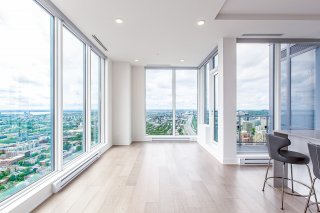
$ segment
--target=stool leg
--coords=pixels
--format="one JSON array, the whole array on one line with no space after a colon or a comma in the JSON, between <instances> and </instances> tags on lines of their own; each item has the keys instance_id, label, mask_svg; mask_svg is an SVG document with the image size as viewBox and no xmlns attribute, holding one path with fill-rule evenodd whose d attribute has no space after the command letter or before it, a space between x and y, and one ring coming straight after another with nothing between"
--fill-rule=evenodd
<instances>
[{"instance_id":1,"label":"stool leg","mask_svg":"<svg viewBox=\"0 0 320 213\"><path fill-rule=\"evenodd\" d=\"M281 209L284 210L283 205L284 207L284 184L285 178L284 180L285 176L284 178L285 174L285 163L283 163L283 167L282 182L282 202Z\"/></svg>"},{"instance_id":2,"label":"stool leg","mask_svg":"<svg viewBox=\"0 0 320 213\"><path fill-rule=\"evenodd\" d=\"M264 182L262 191L266 190L265 189L266 181L267 181L268 173L271 162L271 158L269 158L268 166L267 169Z\"/></svg>"},{"instance_id":3,"label":"stool leg","mask_svg":"<svg viewBox=\"0 0 320 213\"><path fill-rule=\"evenodd\" d=\"M294 192L293 179L293 173L292 164L290 164L291 170L291 190L293 194Z\"/></svg>"},{"instance_id":4,"label":"stool leg","mask_svg":"<svg viewBox=\"0 0 320 213\"><path fill-rule=\"evenodd\" d=\"M311 196L314 189L314 185L316 178L315 178L312 180L311 187L307 201L305 208L304 213L306 213L308 208ZM319 205L317 204L316 204L317 206Z\"/></svg>"},{"instance_id":5,"label":"stool leg","mask_svg":"<svg viewBox=\"0 0 320 213\"><path fill-rule=\"evenodd\" d=\"M318 204L316 192L314 186L314 184L316 179L315 177L313 181L312 178L312 177L309 165L308 164L306 165L308 169L309 175L311 182L311 190L313 191L315 198L316 205L317 207L317 211L320 212L319 206ZM307 205L309 204L310 198L309 196Z\"/></svg>"}]
</instances>

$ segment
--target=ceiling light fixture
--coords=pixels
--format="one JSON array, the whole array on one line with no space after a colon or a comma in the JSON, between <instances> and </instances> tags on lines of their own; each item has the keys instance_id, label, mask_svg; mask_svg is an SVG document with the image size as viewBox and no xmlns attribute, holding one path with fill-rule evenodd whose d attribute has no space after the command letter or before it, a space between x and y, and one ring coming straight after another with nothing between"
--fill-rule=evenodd
<instances>
[{"instance_id":1,"label":"ceiling light fixture","mask_svg":"<svg viewBox=\"0 0 320 213\"><path fill-rule=\"evenodd\" d=\"M198 27L199 26L203 26L205 24L205 20L201 20L197 22Z\"/></svg>"},{"instance_id":2,"label":"ceiling light fixture","mask_svg":"<svg viewBox=\"0 0 320 213\"><path fill-rule=\"evenodd\" d=\"M180 62L184 62L185 60L184 59L180 59Z\"/></svg>"},{"instance_id":3,"label":"ceiling light fixture","mask_svg":"<svg viewBox=\"0 0 320 213\"><path fill-rule=\"evenodd\" d=\"M123 22L123 20L119 18L114 20L116 21L115 22L118 24L122 24Z\"/></svg>"},{"instance_id":4,"label":"ceiling light fixture","mask_svg":"<svg viewBox=\"0 0 320 213\"><path fill-rule=\"evenodd\" d=\"M138 62L139 62L139 59L136 59L133 61Z\"/></svg>"}]
</instances>

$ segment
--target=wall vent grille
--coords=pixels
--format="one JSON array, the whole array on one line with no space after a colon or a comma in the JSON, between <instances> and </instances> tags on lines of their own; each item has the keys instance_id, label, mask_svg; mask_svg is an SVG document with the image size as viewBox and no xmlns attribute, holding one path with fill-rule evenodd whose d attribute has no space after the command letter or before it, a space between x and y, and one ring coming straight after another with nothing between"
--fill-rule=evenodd
<instances>
[{"instance_id":1,"label":"wall vent grille","mask_svg":"<svg viewBox=\"0 0 320 213\"><path fill-rule=\"evenodd\" d=\"M108 51L108 50L104 45L98 38L96 35L92 35L92 36L101 47L106 51Z\"/></svg>"},{"instance_id":2,"label":"wall vent grille","mask_svg":"<svg viewBox=\"0 0 320 213\"><path fill-rule=\"evenodd\" d=\"M254 37L276 37L283 36L283 34L278 34L262 33L246 33L241 36Z\"/></svg>"}]
</instances>

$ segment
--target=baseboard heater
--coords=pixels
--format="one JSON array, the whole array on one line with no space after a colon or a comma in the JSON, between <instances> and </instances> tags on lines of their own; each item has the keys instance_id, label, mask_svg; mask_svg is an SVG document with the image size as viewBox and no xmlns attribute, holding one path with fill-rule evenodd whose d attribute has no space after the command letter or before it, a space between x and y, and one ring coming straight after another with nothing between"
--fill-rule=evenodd
<instances>
[{"instance_id":1,"label":"baseboard heater","mask_svg":"<svg viewBox=\"0 0 320 213\"><path fill-rule=\"evenodd\" d=\"M171 137L154 137L153 136L152 141L156 142L159 141L178 141L176 142L181 141L196 141L192 138L188 137L181 137L177 138Z\"/></svg>"},{"instance_id":2,"label":"baseboard heater","mask_svg":"<svg viewBox=\"0 0 320 213\"><path fill-rule=\"evenodd\" d=\"M240 158L240 165L267 165L269 161L269 158L267 157L243 157L245 158Z\"/></svg>"},{"instance_id":3,"label":"baseboard heater","mask_svg":"<svg viewBox=\"0 0 320 213\"><path fill-rule=\"evenodd\" d=\"M76 168L73 170L72 170L65 175L60 178L59 180L55 181L52 185L52 189L53 193L57 193L58 192L68 184L75 178L80 174L93 163L100 157L100 153L98 152L97 152L86 160L87 161L82 164L77 168Z\"/></svg>"}]
</instances>

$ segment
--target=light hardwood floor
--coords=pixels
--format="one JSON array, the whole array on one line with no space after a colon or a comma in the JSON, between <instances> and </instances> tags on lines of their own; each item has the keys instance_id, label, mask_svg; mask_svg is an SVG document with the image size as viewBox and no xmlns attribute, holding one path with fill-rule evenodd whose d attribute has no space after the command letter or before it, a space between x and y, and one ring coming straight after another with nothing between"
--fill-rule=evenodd
<instances>
[{"instance_id":1,"label":"light hardwood floor","mask_svg":"<svg viewBox=\"0 0 320 213\"><path fill-rule=\"evenodd\" d=\"M291 196L285 196L285 211L280 211L280 192L267 186L265 193L261 192L266 166L223 166L196 143L166 142L150 143L134 143L130 146L114 146L93 165L60 192L51 197L33 212L56 212L60 213L69 212L79 213L84 212L101 212L105 213L120 212L189 212L193 213L208 212L245 213L252 212L256 213L289 212L303 212L305 199Z\"/></svg>"}]
</instances>

